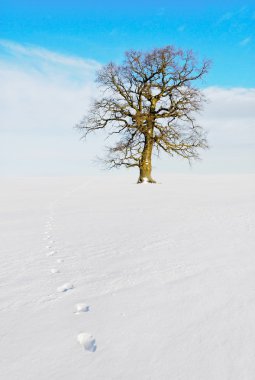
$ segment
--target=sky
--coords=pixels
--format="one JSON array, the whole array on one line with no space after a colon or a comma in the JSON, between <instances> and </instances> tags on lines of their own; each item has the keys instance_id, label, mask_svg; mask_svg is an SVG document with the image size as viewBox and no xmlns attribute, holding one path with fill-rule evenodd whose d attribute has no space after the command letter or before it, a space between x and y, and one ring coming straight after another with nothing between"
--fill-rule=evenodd
<instances>
[{"instance_id":1,"label":"sky","mask_svg":"<svg viewBox=\"0 0 255 380\"><path fill-rule=\"evenodd\" d=\"M73 127L84 115L97 91L94 81L96 70L109 61L121 63L125 51L129 49L139 49L147 51L155 47L170 45L193 50L199 59L212 59L212 67L205 80L200 85L209 101L199 118L207 130L210 149L202 154L203 160L191 166L181 160L163 158L155 164L156 170L185 173L247 173L255 171L255 159L254 154L255 138L255 3L250 0L243 2L239 0L209 1L132 1L125 2L113 1L50 1L0 0L0 81L2 90L0 94L0 175L22 176L37 175L83 175L101 173L91 160L102 152L105 142L103 136L93 136L85 143L80 141L80 137Z\"/></svg>"}]
</instances>

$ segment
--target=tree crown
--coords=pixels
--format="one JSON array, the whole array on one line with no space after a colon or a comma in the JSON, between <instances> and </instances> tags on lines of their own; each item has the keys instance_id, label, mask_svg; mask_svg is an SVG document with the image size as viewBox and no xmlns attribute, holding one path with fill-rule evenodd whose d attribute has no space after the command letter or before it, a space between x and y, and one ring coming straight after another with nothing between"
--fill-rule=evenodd
<instances>
[{"instance_id":1,"label":"tree crown","mask_svg":"<svg viewBox=\"0 0 255 380\"><path fill-rule=\"evenodd\" d=\"M117 65L111 62L103 67L97 74L97 82L103 90L101 98L95 101L88 114L78 126L83 132L83 136L100 129L106 129L109 136L119 135L118 141L112 146L108 148L108 154L104 162L110 167L118 167L123 165L127 167L136 166L140 167L146 145L149 141L156 155L162 150L171 155L177 154L189 160L199 158L198 149L207 147L206 137L202 128L196 123L195 116L196 112L200 111L204 100L201 90L194 85L197 80L202 79L209 69L210 62L205 60L200 65L196 60L192 51L184 51L180 49L175 49L172 45L146 52L131 50L126 52L124 61L122 65Z\"/></svg>"}]
</instances>

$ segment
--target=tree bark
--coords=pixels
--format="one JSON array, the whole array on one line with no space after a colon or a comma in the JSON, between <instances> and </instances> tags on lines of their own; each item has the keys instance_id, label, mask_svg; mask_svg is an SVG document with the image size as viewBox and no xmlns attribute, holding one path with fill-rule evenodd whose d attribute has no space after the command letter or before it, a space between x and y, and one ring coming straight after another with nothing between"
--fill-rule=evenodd
<instances>
[{"instance_id":1,"label":"tree bark","mask_svg":"<svg viewBox=\"0 0 255 380\"><path fill-rule=\"evenodd\" d=\"M139 166L140 174L139 176L138 183L156 183L156 182L151 176L151 169L152 171L151 161L153 146L153 142L152 138L148 135L146 135L145 138L144 147L141 158Z\"/></svg>"}]
</instances>

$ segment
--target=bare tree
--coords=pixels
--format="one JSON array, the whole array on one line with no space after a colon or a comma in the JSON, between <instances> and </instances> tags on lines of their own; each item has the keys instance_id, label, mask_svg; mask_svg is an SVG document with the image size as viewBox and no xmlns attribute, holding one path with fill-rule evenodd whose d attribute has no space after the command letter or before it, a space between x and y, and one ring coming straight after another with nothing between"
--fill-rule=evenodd
<instances>
[{"instance_id":1,"label":"bare tree","mask_svg":"<svg viewBox=\"0 0 255 380\"><path fill-rule=\"evenodd\" d=\"M138 183L146 182L155 183L151 176L152 164L151 166L152 153L159 155L161 150L172 156L176 154L190 161L199 158L198 152L199 148L208 148L204 131L196 122L195 113L200 110L204 100L201 91L192 84L201 78L207 73L209 66L209 61L204 61L200 64L197 63L192 51L183 51L170 46L164 48L158 48L147 53L131 50L126 52L125 59L122 65L110 63L105 66L98 72L97 81L104 90L100 99L95 101L88 114L77 126L85 137L90 133L104 128L109 136L118 135L118 140L114 139L114 145L107 148L108 153L103 162L110 168L124 166L128 168L137 166L140 171Z\"/></svg>"}]
</instances>

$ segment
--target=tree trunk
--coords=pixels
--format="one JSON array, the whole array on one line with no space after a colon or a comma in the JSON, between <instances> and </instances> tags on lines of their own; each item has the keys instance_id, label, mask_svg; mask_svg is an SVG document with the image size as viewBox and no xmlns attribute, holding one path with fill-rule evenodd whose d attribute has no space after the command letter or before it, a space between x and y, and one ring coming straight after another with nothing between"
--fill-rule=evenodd
<instances>
[{"instance_id":1,"label":"tree trunk","mask_svg":"<svg viewBox=\"0 0 255 380\"><path fill-rule=\"evenodd\" d=\"M138 183L156 183L156 182L151 176L151 169L152 171L151 161L153 145L153 141L151 137L149 136L145 136L145 140L144 147L141 158L140 165L139 164L140 175L138 181Z\"/></svg>"}]
</instances>

